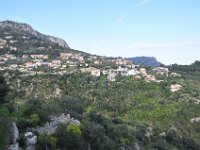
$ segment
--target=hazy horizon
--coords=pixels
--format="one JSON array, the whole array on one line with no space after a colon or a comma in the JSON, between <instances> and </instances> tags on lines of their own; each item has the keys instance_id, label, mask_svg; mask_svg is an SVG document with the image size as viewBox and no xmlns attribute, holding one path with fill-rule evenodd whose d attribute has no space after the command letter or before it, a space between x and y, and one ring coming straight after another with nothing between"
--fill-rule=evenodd
<instances>
[{"instance_id":1,"label":"hazy horizon","mask_svg":"<svg viewBox=\"0 0 200 150\"><path fill-rule=\"evenodd\" d=\"M2 2L2 7L0 11L1 14L0 21L11 20L19 22L23 22L31 25L35 29L42 33L59 37L64 39L68 43L71 48L98 55L119 57L149 56L156 57L157 60L165 64L171 64L175 63L182 64L190 64L199 59L200 53L200 11L198 6L200 6L200 1L196 0L170 0L166 1L150 0L128 0L124 1L104 0L89 0L83 1L79 0L69 1L60 0L60 1L35 0L27 1L23 0L19 1L14 1L8 0Z\"/></svg>"}]
</instances>

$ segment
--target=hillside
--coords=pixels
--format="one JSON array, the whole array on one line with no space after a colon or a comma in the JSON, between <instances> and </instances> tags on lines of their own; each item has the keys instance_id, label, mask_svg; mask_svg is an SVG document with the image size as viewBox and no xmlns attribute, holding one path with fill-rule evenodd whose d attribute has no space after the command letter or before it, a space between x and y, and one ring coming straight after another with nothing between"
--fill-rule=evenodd
<instances>
[{"instance_id":1,"label":"hillside","mask_svg":"<svg viewBox=\"0 0 200 150\"><path fill-rule=\"evenodd\" d=\"M35 150L39 149L84 150L200 150L200 81L199 77L200 73L198 61L190 65L183 66L179 65L175 65L162 67L151 67L145 67L145 65L135 65L133 62L123 58L107 57L93 55L71 49L68 47L64 47L48 39L44 39L28 31L30 26L20 24L22 27L5 25L1 29L0 52L0 149L9 149L13 150L21 148ZM155 66L156 58L145 58L149 62L153 61Z\"/></svg>"},{"instance_id":2,"label":"hillside","mask_svg":"<svg viewBox=\"0 0 200 150\"><path fill-rule=\"evenodd\" d=\"M2 21L4 22L0 22L0 28L1 34L5 34L3 35L9 34L9 32L15 31L19 31L17 32L21 34L18 37L21 35L21 38L24 39L36 38L42 40L43 42L45 41L55 43L65 48L69 48L68 44L62 39L58 38L53 36L45 35L33 29L30 25L23 23L19 23L11 21ZM13 35L10 35L10 37L7 36L8 39L12 39L11 36ZM31 37L28 37L30 36L31 34ZM17 37L15 36L14 36L15 38ZM29 35L29 36L25 36L28 35ZM17 41L16 42L17 44Z\"/></svg>"},{"instance_id":3,"label":"hillside","mask_svg":"<svg viewBox=\"0 0 200 150\"><path fill-rule=\"evenodd\" d=\"M133 62L134 64L147 66L148 67L157 67L163 65L163 64L157 61L156 58L152 57L148 57L142 56L143 57L139 57L127 58L128 60Z\"/></svg>"}]
</instances>

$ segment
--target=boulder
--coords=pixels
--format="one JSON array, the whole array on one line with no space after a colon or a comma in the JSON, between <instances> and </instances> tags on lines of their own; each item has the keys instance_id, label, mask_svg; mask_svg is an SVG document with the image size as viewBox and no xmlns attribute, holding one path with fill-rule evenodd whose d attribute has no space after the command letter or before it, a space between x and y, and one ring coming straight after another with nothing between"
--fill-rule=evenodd
<instances>
[{"instance_id":1,"label":"boulder","mask_svg":"<svg viewBox=\"0 0 200 150\"><path fill-rule=\"evenodd\" d=\"M37 143L37 136L35 136L32 132L28 132L24 134L25 142L25 143L27 146L32 145L36 145Z\"/></svg>"},{"instance_id":2,"label":"boulder","mask_svg":"<svg viewBox=\"0 0 200 150\"><path fill-rule=\"evenodd\" d=\"M16 144L16 143L19 138L19 131L17 127L15 122L13 122L10 128L10 144Z\"/></svg>"}]
</instances>

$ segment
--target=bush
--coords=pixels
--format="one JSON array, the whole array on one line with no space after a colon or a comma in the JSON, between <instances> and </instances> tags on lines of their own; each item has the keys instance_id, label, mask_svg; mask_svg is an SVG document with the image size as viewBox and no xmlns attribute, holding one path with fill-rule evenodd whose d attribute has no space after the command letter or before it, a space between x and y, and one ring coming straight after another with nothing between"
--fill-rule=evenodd
<instances>
[{"instance_id":1,"label":"bush","mask_svg":"<svg viewBox=\"0 0 200 150\"><path fill-rule=\"evenodd\" d=\"M40 121L40 119L38 115L36 114L32 114L30 115L31 121L32 121L34 125L38 125Z\"/></svg>"},{"instance_id":2,"label":"bush","mask_svg":"<svg viewBox=\"0 0 200 150\"><path fill-rule=\"evenodd\" d=\"M56 148L57 141L58 141L56 137L52 136L50 136L48 140L48 144L49 144L51 150L55 150Z\"/></svg>"},{"instance_id":3,"label":"bush","mask_svg":"<svg viewBox=\"0 0 200 150\"><path fill-rule=\"evenodd\" d=\"M67 126L64 132L66 133L64 134L68 134L73 135L79 137L81 136L81 131L78 125L71 124Z\"/></svg>"}]
</instances>

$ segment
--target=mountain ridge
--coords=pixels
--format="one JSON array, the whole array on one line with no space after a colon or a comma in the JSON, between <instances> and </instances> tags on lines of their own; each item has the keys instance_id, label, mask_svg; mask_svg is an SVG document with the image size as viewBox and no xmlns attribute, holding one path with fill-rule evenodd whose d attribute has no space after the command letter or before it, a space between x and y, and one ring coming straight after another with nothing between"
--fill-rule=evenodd
<instances>
[{"instance_id":1,"label":"mountain ridge","mask_svg":"<svg viewBox=\"0 0 200 150\"><path fill-rule=\"evenodd\" d=\"M48 35L43 34L32 28L31 25L24 23L20 23L8 20L0 22L0 28L11 28L17 30L23 31L28 33L39 38L43 40L47 40L51 42L56 43L60 46L64 47L65 48L70 48L65 40L64 40L60 38Z\"/></svg>"},{"instance_id":2,"label":"mountain ridge","mask_svg":"<svg viewBox=\"0 0 200 150\"><path fill-rule=\"evenodd\" d=\"M133 57L127 58L128 60L133 62L134 64L139 65L143 65L149 67L158 67L164 65L164 64L158 61L157 60L155 57L141 56L137 56L139 57Z\"/></svg>"}]
</instances>

